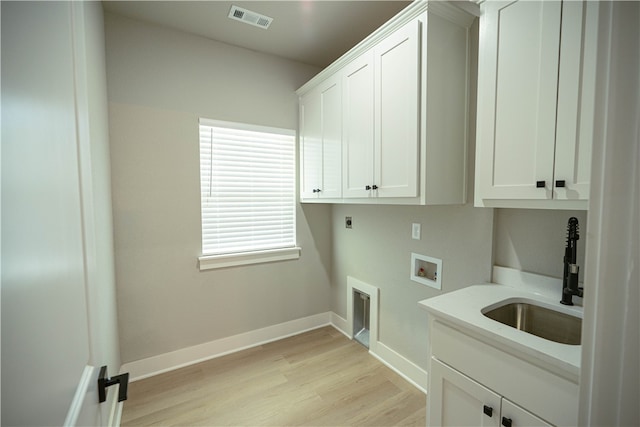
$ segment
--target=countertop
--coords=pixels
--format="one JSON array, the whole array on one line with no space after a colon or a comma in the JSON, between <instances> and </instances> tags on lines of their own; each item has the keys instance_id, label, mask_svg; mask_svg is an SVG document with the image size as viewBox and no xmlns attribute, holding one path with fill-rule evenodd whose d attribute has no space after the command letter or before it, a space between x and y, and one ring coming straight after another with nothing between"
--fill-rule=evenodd
<instances>
[{"instance_id":1,"label":"countertop","mask_svg":"<svg viewBox=\"0 0 640 427\"><path fill-rule=\"evenodd\" d=\"M505 303L532 300L539 305L582 318L583 311L580 298L575 306L566 306L559 303L562 284L559 280L494 266L494 280L503 283L490 283L475 285L418 302L419 306L429 312L434 318L442 320L458 328L462 327L472 332L475 337L488 343L512 350L524 359L578 382L581 358L581 346L556 343L516 329L503 324L484 316L481 311L488 307L504 305Z\"/></svg>"}]
</instances>

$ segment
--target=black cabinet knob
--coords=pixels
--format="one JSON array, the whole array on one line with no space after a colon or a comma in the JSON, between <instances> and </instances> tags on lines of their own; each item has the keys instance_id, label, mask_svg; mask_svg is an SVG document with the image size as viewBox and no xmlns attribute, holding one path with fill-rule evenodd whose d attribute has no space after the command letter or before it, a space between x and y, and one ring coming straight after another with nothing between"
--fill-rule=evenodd
<instances>
[{"instance_id":1,"label":"black cabinet knob","mask_svg":"<svg viewBox=\"0 0 640 427\"><path fill-rule=\"evenodd\" d=\"M544 180L540 180L542 181L537 181L536 183L536 187L539 188L544 188L546 183Z\"/></svg>"},{"instance_id":2,"label":"black cabinet knob","mask_svg":"<svg viewBox=\"0 0 640 427\"><path fill-rule=\"evenodd\" d=\"M485 405L484 404L483 410L484 414L490 417L492 417L493 409L492 407Z\"/></svg>"},{"instance_id":3,"label":"black cabinet knob","mask_svg":"<svg viewBox=\"0 0 640 427\"><path fill-rule=\"evenodd\" d=\"M371 190L372 187L370 185L366 185L365 188L365 190Z\"/></svg>"},{"instance_id":4,"label":"black cabinet knob","mask_svg":"<svg viewBox=\"0 0 640 427\"><path fill-rule=\"evenodd\" d=\"M565 180L556 180L555 185L557 188L561 188L565 187Z\"/></svg>"},{"instance_id":5,"label":"black cabinet knob","mask_svg":"<svg viewBox=\"0 0 640 427\"><path fill-rule=\"evenodd\" d=\"M512 427L512 420L510 418L502 417L502 426L507 427Z\"/></svg>"},{"instance_id":6,"label":"black cabinet knob","mask_svg":"<svg viewBox=\"0 0 640 427\"><path fill-rule=\"evenodd\" d=\"M377 190L378 188L378 186L377 185L373 185L372 188L373 190Z\"/></svg>"}]
</instances>

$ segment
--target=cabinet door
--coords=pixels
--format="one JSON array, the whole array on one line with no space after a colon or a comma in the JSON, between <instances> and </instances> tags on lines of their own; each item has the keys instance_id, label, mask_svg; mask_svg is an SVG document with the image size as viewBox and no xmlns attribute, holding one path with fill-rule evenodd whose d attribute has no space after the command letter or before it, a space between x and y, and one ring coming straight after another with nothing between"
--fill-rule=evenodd
<instances>
[{"instance_id":1,"label":"cabinet door","mask_svg":"<svg viewBox=\"0 0 640 427\"><path fill-rule=\"evenodd\" d=\"M301 185L301 198L317 198L317 190L321 187L322 159L322 126L321 103L321 92L315 89L302 97L300 110L301 130L300 142L302 165L300 187Z\"/></svg>"},{"instance_id":2,"label":"cabinet door","mask_svg":"<svg viewBox=\"0 0 640 427\"><path fill-rule=\"evenodd\" d=\"M373 181L374 119L374 90L373 51L364 54L346 66L343 75L343 197L348 198L365 198L370 196L371 191L365 187L375 185Z\"/></svg>"},{"instance_id":3,"label":"cabinet door","mask_svg":"<svg viewBox=\"0 0 640 427\"><path fill-rule=\"evenodd\" d=\"M476 174L478 197L488 199L550 199L553 175L557 88L560 39L561 3L554 1L535 2L521 0L510 2L484 2L480 33L478 91L478 134ZM544 183L542 188L537 187L537 182Z\"/></svg>"},{"instance_id":4,"label":"cabinet door","mask_svg":"<svg viewBox=\"0 0 640 427\"><path fill-rule=\"evenodd\" d=\"M507 399L502 398L501 424L513 427L522 427L526 426L529 427L538 426L551 427L552 425L548 423L517 405Z\"/></svg>"},{"instance_id":5,"label":"cabinet door","mask_svg":"<svg viewBox=\"0 0 640 427\"><path fill-rule=\"evenodd\" d=\"M429 385L427 417L427 426L500 426L501 397L485 387L437 360L432 358L431 363L431 371L429 377Z\"/></svg>"},{"instance_id":6,"label":"cabinet door","mask_svg":"<svg viewBox=\"0 0 640 427\"><path fill-rule=\"evenodd\" d=\"M591 156L595 110L595 76L596 68L598 10L599 6L597 2L569 1L562 4L562 37L560 59L555 162L553 198L561 200L588 200L589 190ZM564 187L557 185L560 181L564 181Z\"/></svg>"},{"instance_id":7,"label":"cabinet door","mask_svg":"<svg viewBox=\"0 0 640 427\"><path fill-rule=\"evenodd\" d=\"M375 160L374 181L378 188L377 197L418 197L419 157L419 129L420 119L419 115L420 69L420 21L414 20L392 34L374 48L375 71L375 145L374 156Z\"/></svg>"},{"instance_id":8,"label":"cabinet door","mask_svg":"<svg viewBox=\"0 0 640 427\"><path fill-rule=\"evenodd\" d=\"M340 198L342 194L342 165L341 161L342 157L342 104L341 75L337 74L320 85L322 124L322 163L320 192L318 194L320 198Z\"/></svg>"}]
</instances>

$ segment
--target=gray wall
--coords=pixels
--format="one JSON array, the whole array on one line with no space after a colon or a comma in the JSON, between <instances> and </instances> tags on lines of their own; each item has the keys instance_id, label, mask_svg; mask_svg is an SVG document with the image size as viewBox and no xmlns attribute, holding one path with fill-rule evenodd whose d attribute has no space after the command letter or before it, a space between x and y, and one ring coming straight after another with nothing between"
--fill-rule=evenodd
<instances>
[{"instance_id":1,"label":"gray wall","mask_svg":"<svg viewBox=\"0 0 640 427\"><path fill-rule=\"evenodd\" d=\"M297 129L297 98L294 91L320 70L312 67L106 13L107 71L109 104L117 287L122 363L128 362L315 314L329 311L330 247L330 207L310 206L298 210L298 241L303 253L299 260L199 272L196 260L201 251L200 220L198 117Z\"/></svg>"},{"instance_id":2,"label":"gray wall","mask_svg":"<svg viewBox=\"0 0 640 427\"><path fill-rule=\"evenodd\" d=\"M580 238L578 242L578 264L580 268L579 280L582 281L585 268L585 250L587 223L587 211L581 211L516 209L496 209L495 218L494 243L494 264L553 277L561 278L563 273L563 260L567 234L567 222L570 217L575 216L579 221Z\"/></svg>"},{"instance_id":3,"label":"gray wall","mask_svg":"<svg viewBox=\"0 0 640 427\"><path fill-rule=\"evenodd\" d=\"M561 260L568 216L575 215L586 230L586 213L578 212L474 208L470 205L432 207L305 204L298 208L298 240L303 249L301 260L201 272L195 264L200 251L200 229L197 121L201 117L297 129L297 101L294 91L317 73L318 69L107 13L106 18L107 56L117 285L122 359L124 363L330 310L346 318L346 277L350 275L380 288L380 341L425 369L427 350L426 314L416 306L419 300L489 280L493 263L558 277L562 270ZM442 292L409 280L411 251L443 259ZM473 189L474 116L471 109L468 189ZM422 240L411 240L412 222L422 223ZM344 228L344 216L353 216L353 229Z\"/></svg>"},{"instance_id":4,"label":"gray wall","mask_svg":"<svg viewBox=\"0 0 640 427\"><path fill-rule=\"evenodd\" d=\"M498 265L554 277L562 277L567 219L575 215L580 221L581 238L578 244L578 263L580 267L580 280L583 280L587 217L586 211L571 211L475 208L468 204L464 206L405 207L399 206L335 205L332 212L333 224L333 262L332 311L346 319L347 276L352 276L380 289L379 340L419 366L426 370L428 336L425 312L417 307L417 301L471 285L491 281L491 265ZM441 291L411 281L409 277L411 252L443 259L442 287ZM422 240L411 240L411 225L415 222L422 224ZM353 229L345 229L345 216L353 217Z\"/></svg>"},{"instance_id":5,"label":"gray wall","mask_svg":"<svg viewBox=\"0 0 640 427\"><path fill-rule=\"evenodd\" d=\"M336 205L333 209L333 265L332 310L346 319L347 276L352 276L380 289L379 304L379 340L398 353L424 369L427 367L427 321L426 312L418 307L417 301L474 284L488 282L491 277L491 263L493 210L464 206L406 207L400 206ZM410 269L411 252L442 259L442 292L410 280ZM414 221L422 224L422 239L418 240L411 239L411 225ZM353 229L345 229L344 216L353 216Z\"/></svg>"}]
</instances>

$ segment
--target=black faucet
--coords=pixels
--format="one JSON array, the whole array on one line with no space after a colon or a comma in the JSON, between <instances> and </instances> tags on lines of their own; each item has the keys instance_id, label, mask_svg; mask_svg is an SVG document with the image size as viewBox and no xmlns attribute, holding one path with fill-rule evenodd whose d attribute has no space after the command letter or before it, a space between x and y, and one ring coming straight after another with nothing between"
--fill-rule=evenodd
<instances>
[{"instance_id":1,"label":"black faucet","mask_svg":"<svg viewBox=\"0 0 640 427\"><path fill-rule=\"evenodd\" d=\"M567 242L565 250L564 261L563 287L562 292L562 298L560 302L565 305L573 305L572 298L575 295L583 298L583 288L578 288L578 277L579 267L576 263L577 253L577 240L579 240L578 223L578 219L574 217L571 217L568 222L567 231Z\"/></svg>"}]
</instances>

